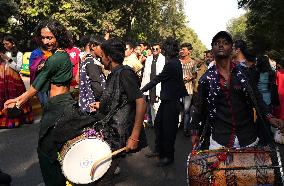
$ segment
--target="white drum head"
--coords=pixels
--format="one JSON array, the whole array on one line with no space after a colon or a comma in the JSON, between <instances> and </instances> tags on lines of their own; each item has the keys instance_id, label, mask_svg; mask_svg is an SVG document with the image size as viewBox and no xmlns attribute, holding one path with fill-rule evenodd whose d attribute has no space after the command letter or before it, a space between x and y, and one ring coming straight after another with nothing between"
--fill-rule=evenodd
<instances>
[{"instance_id":1,"label":"white drum head","mask_svg":"<svg viewBox=\"0 0 284 186\"><path fill-rule=\"evenodd\" d=\"M75 143L72 147L71 147L63 158L62 165L63 174L65 175L67 179L74 183L81 184L85 184L90 183L99 179L106 173L109 168L111 164L111 158L107 159L99 164L95 171L94 176L92 181L90 174L91 170L94 163L109 154L111 154L111 150L108 144L99 139L91 138L87 138Z\"/></svg>"}]
</instances>

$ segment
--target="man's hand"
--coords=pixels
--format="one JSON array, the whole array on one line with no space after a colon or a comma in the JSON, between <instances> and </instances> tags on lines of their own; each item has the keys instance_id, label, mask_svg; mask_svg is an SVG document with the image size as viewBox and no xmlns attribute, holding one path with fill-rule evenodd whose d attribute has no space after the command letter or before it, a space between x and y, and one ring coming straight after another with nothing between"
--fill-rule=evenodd
<instances>
[{"instance_id":1,"label":"man's hand","mask_svg":"<svg viewBox=\"0 0 284 186\"><path fill-rule=\"evenodd\" d=\"M282 131L280 132L284 132L284 121L281 120L274 117L273 117L269 119L269 123L273 126L279 129L280 130Z\"/></svg>"},{"instance_id":2,"label":"man's hand","mask_svg":"<svg viewBox=\"0 0 284 186\"><path fill-rule=\"evenodd\" d=\"M191 138L192 147L194 148L199 142L199 139L200 137L196 135L192 135Z\"/></svg>"},{"instance_id":3,"label":"man's hand","mask_svg":"<svg viewBox=\"0 0 284 186\"><path fill-rule=\"evenodd\" d=\"M91 112L94 112L98 110L100 105L100 102L93 102L95 103L90 103L89 105Z\"/></svg>"},{"instance_id":4,"label":"man's hand","mask_svg":"<svg viewBox=\"0 0 284 186\"><path fill-rule=\"evenodd\" d=\"M135 150L138 146L138 144L139 140L137 139L135 139L131 137L129 137L127 143L126 148L127 146L126 152L130 151L131 150Z\"/></svg>"}]
</instances>

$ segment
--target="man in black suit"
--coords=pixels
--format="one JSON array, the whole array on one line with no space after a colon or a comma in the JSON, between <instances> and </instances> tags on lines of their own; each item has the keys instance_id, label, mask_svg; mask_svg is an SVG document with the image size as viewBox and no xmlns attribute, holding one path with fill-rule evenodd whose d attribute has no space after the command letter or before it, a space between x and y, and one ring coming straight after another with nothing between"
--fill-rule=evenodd
<instances>
[{"instance_id":1,"label":"man in black suit","mask_svg":"<svg viewBox=\"0 0 284 186\"><path fill-rule=\"evenodd\" d=\"M161 82L161 91L160 95L161 103L156 115L155 122L155 133L156 137L155 142L155 149L153 153L148 156L149 157L159 156L160 160L157 164L159 167L168 165L174 162L174 148L176 135L178 127L178 118L180 110L180 99L188 94L187 93L183 80L182 67L181 63L178 59L179 49L179 45L177 41L171 38L167 38L162 47L166 58L166 63L161 73L159 74L141 89L142 92L145 92L152 88Z\"/></svg>"}]
</instances>

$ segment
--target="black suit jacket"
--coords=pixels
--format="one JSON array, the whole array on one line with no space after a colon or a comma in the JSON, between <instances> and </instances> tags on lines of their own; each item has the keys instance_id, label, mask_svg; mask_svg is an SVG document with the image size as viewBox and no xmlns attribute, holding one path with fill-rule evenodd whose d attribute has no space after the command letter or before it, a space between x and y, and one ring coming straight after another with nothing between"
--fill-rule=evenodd
<instances>
[{"instance_id":1,"label":"black suit jacket","mask_svg":"<svg viewBox=\"0 0 284 186\"><path fill-rule=\"evenodd\" d=\"M184 84L183 79L182 66L180 61L176 58L171 58L165 65L161 73L157 75L154 79L144 86L140 91L145 92L151 89L159 83L161 82L161 86L160 99L163 100L177 100L184 96L188 95Z\"/></svg>"}]
</instances>

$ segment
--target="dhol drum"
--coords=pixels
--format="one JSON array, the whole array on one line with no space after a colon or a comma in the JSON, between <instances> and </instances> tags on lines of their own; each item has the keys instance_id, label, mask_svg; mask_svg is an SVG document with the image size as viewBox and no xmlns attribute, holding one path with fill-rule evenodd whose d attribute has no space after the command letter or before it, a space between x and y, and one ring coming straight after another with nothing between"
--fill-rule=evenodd
<instances>
[{"instance_id":1,"label":"dhol drum","mask_svg":"<svg viewBox=\"0 0 284 186\"><path fill-rule=\"evenodd\" d=\"M243 149L220 149L216 150L194 151L189 155L187 165L188 185L193 186L224 186L228 185L241 186L268 185L283 185L283 167L282 169L280 154L278 149L272 150L269 148L245 148Z\"/></svg>"},{"instance_id":2,"label":"dhol drum","mask_svg":"<svg viewBox=\"0 0 284 186\"><path fill-rule=\"evenodd\" d=\"M65 143L60 152L58 158L61 164L63 173L68 180L74 183L79 184L85 184L93 182L97 180L103 176L107 171L111 165L111 157L106 159L102 162L100 162L95 171L93 178L90 175L91 170L94 163L106 156L111 154L111 149L107 142L104 141L102 135L98 135L99 133L87 131L81 135Z\"/></svg>"}]
</instances>

